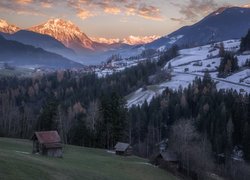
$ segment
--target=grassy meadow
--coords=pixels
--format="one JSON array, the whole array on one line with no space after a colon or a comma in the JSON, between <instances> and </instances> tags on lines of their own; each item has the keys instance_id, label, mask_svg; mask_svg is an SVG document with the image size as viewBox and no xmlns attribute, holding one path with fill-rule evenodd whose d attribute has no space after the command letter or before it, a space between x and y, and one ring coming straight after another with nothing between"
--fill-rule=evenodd
<instances>
[{"instance_id":1,"label":"grassy meadow","mask_svg":"<svg viewBox=\"0 0 250 180\"><path fill-rule=\"evenodd\" d=\"M147 160L135 156L127 157L116 156L115 154L109 153L105 150L72 146L64 146L64 158L51 158L33 154L31 153L32 149L32 141L27 140L4 138L0 138L0 179L3 180L52 180L69 180L73 179L86 180L156 180L177 180L177 178L165 171L149 164Z\"/></svg>"}]
</instances>

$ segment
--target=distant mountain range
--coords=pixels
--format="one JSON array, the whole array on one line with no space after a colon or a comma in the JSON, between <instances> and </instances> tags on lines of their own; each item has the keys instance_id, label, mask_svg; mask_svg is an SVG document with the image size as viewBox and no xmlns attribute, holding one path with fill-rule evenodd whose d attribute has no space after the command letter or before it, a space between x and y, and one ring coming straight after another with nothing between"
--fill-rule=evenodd
<instances>
[{"instance_id":1,"label":"distant mountain range","mask_svg":"<svg viewBox=\"0 0 250 180\"><path fill-rule=\"evenodd\" d=\"M231 39L238 39L244 36L250 28L250 8L231 7L229 8L221 8L214 12L209 15L200 21L193 25L183 27L176 31L170 34L145 45L145 48L156 48L154 49L163 48L167 48L175 44L182 46L195 46L204 45L213 42L217 42L226 40Z\"/></svg>"},{"instance_id":2,"label":"distant mountain range","mask_svg":"<svg viewBox=\"0 0 250 180\"><path fill-rule=\"evenodd\" d=\"M42 48L46 50L60 54L68 58L74 59L78 58L73 54L73 51L80 56L84 55L88 56L89 55L93 56L95 54L106 54L106 52L111 51L119 50L121 49L133 47L133 46L123 43L124 42L118 43L108 44L104 43L100 43L93 41L74 24L70 21L65 20L61 19L49 19L48 21L42 24L28 28L24 30L16 26L10 24L4 20L0 20L0 32L6 39L15 40L25 44L31 45ZM58 43L59 42L65 46L65 47L61 47L63 46ZM69 49L65 51L66 46Z\"/></svg>"},{"instance_id":3,"label":"distant mountain range","mask_svg":"<svg viewBox=\"0 0 250 180\"><path fill-rule=\"evenodd\" d=\"M80 31L79 27L78 27L72 23L72 22L60 19L51 19L47 21L47 22L40 25L29 28L28 29L28 30L43 34L49 35L53 37L64 44L66 46L79 52L80 51L87 50L94 51L95 49L95 45L94 43L87 35Z\"/></svg>"},{"instance_id":4,"label":"distant mountain range","mask_svg":"<svg viewBox=\"0 0 250 180\"><path fill-rule=\"evenodd\" d=\"M96 42L91 40L86 34L81 31L79 27L74 24L70 21L56 18L58 19L51 19L44 23L40 25L29 28L26 30L37 32L35 33L45 34L53 37L64 44L67 47L72 49L79 54L93 53L98 52L104 52L116 49L118 49L126 47L130 47L130 45L122 43L117 43L109 44Z\"/></svg>"},{"instance_id":5,"label":"distant mountain range","mask_svg":"<svg viewBox=\"0 0 250 180\"><path fill-rule=\"evenodd\" d=\"M33 32L31 31L21 30L12 34L4 33L0 33L5 38L8 40L18 41L19 42L27 45L31 45L35 47L41 48L47 51L59 54L70 59L74 59L76 58L76 54L73 50L66 47L59 41L48 35L45 35Z\"/></svg>"},{"instance_id":6,"label":"distant mountain range","mask_svg":"<svg viewBox=\"0 0 250 180\"><path fill-rule=\"evenodd\" d=\"M193 47L208 44L214 42L218 42L230 39L238 39L244 36L250 28L250 8L231 7L229 8L221 8L210 14L206 17L193 25L183 27L176 31L166 36L164 36L148 44L134 46L122 43L107 44L103 43L98 43L93 41L75 25L72 22L60 19L51 19L42 24L23 30L16 26L8 23L4 20L0 20L0 34L4 36L5 41L1 41L2 45L9 40L15 41L29 46L29 50L34 50L38 51L37 48L42 48L43 53L50 53L58 56L56 59L64 58L64 62L69 59L86 64L97 64L105 60L113 54L120 54L124 57L128 57L136 55L145 49L153 48L154 49L163 50L170 47L175 44L184 47ZM12 54L13 58L16 56L13 52ZM56 55L58 54L63 56Z\"/></svg>"},{"instance_id":7,"label":"distant mountain range","mask_svg":"<svg viewBox=\"0 0 250 180\"><path fill-rule=\"evenodd\" d=\"M10 33L14 33L20 30L20 28L14 25L8 23L7 21L0 19L0 32L12 34Z\"/></svg>"},{"instance_id":8,"label":"distant mountain range","mask_svg":"<svg viewBox=\"0 0 250 180\"><path fill-rule=\"evenodd\" d=\"M3 63L7 63L11 65L18 66L35 66L51 68L57 68L55 69L62 68L82 67L82 65L78 63L72 61L68 59L54 53L48 52L40 48L35 48L34 46L28 45L23 44L19 42L10 40L6 40L3 36L0 35L0 62Z\"/></svg>"}]
</instances>

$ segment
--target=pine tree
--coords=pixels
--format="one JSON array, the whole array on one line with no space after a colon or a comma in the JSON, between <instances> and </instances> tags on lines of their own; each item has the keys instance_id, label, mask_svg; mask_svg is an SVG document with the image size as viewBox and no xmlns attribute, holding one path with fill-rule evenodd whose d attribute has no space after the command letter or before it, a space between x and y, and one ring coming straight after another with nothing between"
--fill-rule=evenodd
<instances>
[{"instance_id":1,"label":"pine tree","mask_svg":"<svg viewBox=\"0 0 250 180\"><path fill-rule=\"evenodd\" d=\"M219 56L222 57L226 54L225 53L224 43L222 43L224 42L220 43L219 52Z\"/></svg>"},{"instance_id":2,"label":"pine tree","mask_svg":"<svg viewBox=\"0 0 250 180\"><path fill-rule=\"evenodd\" d=\"M100 111L102 115L103 121L106 128L105 131L106 140L106 144L107 148L113 147L118 141L122 141L125 136L125 133L127 129L127 110L125 106L125 102L117 93L113 93L109 96L104 96L101 101L101 104Z\"/></svg>"},{"instance_id":3,"label":"pine tree","mask_svg":"<svg viewBox=\"0 0 250 180\"><path fill-rule=\"evenodd\" d=\"M238 58L234 56L234 54L230 52L226 52L224 56L221 59L221 61L218 69L219 73L218 77L225 77L231 73L237 71L239 68L238 62Z\"/></svg>"},{"instance_id":4,"label":"pine tree","mask_svg":"<svg viewBox=\"0 0 250 180\"><path fill-rule=\"evenodd\" d=\"M58 102L54 96L52 94L47 100L47 101L44 106L41 113L38 118L37 130L53 130L57 129L57 124L55 120L56 118L57 112Z\"/></svg>"},{"instance_id":5,"label":"pine tree","mask_svg":"<svg viewBox=\"0 0 250 180\"><path fill-rule=\"evenodd\" d=\"M249 123L246 123L245 126L243 137L243 148L244 156L247 161L250 161L250 127Z\"/></svg>"},{"instance_id":6,"label":"pine tree","mask_svg":"<svg viewBox=\"0 0 250 180\"><path fill-rule=\"evenodd\" d=\"M250 50L250 30L249 30L246 36L241 39L240 50L242 52Z\"/></svg>"}]
</instances>

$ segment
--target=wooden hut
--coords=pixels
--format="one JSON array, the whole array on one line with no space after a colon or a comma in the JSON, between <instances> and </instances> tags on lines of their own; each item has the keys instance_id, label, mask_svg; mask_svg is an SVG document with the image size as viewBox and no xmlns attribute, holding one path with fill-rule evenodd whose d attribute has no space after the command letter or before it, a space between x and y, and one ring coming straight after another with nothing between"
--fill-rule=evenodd
<instances>
[{"instance_id":1,"label":"wooden hut","mask_svg":"<svg viewBox=\"0 0 250 180\"><path fill-rule=\"evenodd\" d=\"M115 151L117 155L121 155L126 156L132 155L132 147L129 145L131 144L119 142L115 145Z\"/></svg>"},{"instance_id":2,"label":"wooden hut","mask_svg":"<svg viewBox=\"0 0 250 180\"><path fill-rule=\"evenodd\" d=\"M41 131L39 132L35 132L33 136L32 135L33 145L33 153L39 153L39 154L48 156L53 157L62 157L62 146L61 139L57 131Z\"/></svg>"},{"instance_id":3,"label":"wooden hut","mask_svg":"<svg viewBox=\"0 0 250 180\"><path fill-rule=\"evenodd\" d=\"M153 157L153 164L158 166L164 168L175 170L177 170L178 166L178 158L176 154L176 153L169 151L163 151L165 152L161 152L156 155L154 159Z\"/></svg>"}]
</instances>

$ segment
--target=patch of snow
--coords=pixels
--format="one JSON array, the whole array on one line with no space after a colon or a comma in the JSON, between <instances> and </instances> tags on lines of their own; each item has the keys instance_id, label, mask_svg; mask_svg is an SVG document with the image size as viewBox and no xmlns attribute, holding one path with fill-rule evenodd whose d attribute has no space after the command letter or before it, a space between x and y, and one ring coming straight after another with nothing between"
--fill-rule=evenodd
<instances>
[{"instance_id":1,"label":"patch of snow","mask_svg":"<svg viewBox=\"0 0 250 180\"><path fill-rule=\"evenodd\" d=\"M184 35L179 35L175 37L171 37L169 42L167 43L172 44L173 44L180 39L184 37Z\"/></svg>"},{"instance_id":2,"label":"patch of snow","mask_svg":"<svg viewBox=\"0 0 250 180\"><path fill-rule=\"evenodd\" d=\"M165 50L166 48L166 46L162 46L157 49L157 50L161 52Z\"/></svg>"},{"instance_id":3,"label":"patch of snow","mask_svg":"<svg viewBox=\"0 0 250 180\"><path fill-rule=\"evenodd\" d=\"M216 85L217 89L225 90L230 89L235 90L240 93L250 93L250 69L242 69L242 71L236 73L224 79L222 78L217 78L218 74L217 69L220 63L219 50L218 45L221 43L216 43L194 48L184 49L179 51L179 56L169 61L163 69L167 69L170 62L172 69L172 77L171 81L167 81L157 85L154 85L154 90L148 87L144 91L140 89L133 93L129 98L127 102L128 107L131 107L133 105L142 105L145 101L150 102L152 98L161 94L167 87L174 90L178 90L180 87L185 88L189 86L197 76L202 78L204 76L204 72L208 70L213 80L217 83ZM231 51L238 51L240 44L240 40L229 40L223 42L225 49ZM250 54L246 55L238 55L239 65L241 68L249 58L250 60Z\"/></svg>"},{"instance_id":4,"label":"patch of snow","mask_svg":"<svg viewBox=\"0 0 250 180\"><path fill-rule=\"evenodd\" d=\"M150 163L142 162L141 162L134 162L137 164L147 165L150 166L155 166L151 164Z\"/></svg>"},{"instance_id":5,"label":"patch of snow","mask_svg":"<svg viewBox=\"0 0 250 180\"><path fill-rule=\"evenodd\" d=\"M8 23L4 20L0 20L0 27L7 27L8 25Z\"/></svg>"},{"instance_id":6,"label":"patch of snow","mask_svg":"<svg viewBox=\"0 0 250 180\"><path fill-rule=\"evenodd\" d=\"M244 66L247 60L250 60L250 55L240 55L236 57L238 58L238 64L240 67Z\"/></svg>"},{"instance_id":7,"label":"patch of snow","mask_svg":"<svg viewBox=\"0 0 250 180\"><path fill-rule=\"evenodd\" d=\"M111 154L115 154L115 151L107 150L106 152Z\"/></svg>"},{"instance_id":8,"label":"patch of snow","mask_svg":"<svg viewBox=\"0 0 250 180\"><path fill-rule=\"evenodd\" d=\"M17 153L29 155L31 153L27 152L19 151L14 151Z\"/></svg>"}]
</instances>

